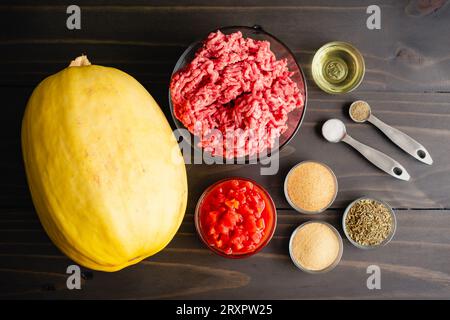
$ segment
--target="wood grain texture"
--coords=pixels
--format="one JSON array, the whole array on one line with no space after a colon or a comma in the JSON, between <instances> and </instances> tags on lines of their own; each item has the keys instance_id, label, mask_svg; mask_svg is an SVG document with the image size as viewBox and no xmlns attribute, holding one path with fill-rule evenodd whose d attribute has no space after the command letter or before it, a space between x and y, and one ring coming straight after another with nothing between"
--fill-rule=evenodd
<instances>
[{"instance_id":1,"label":"wood grain texture","mask_svg":"<svg viewBox=\"0 0 450 320\"><path fill-rule=\"evenodd\" d=\"M41 299L60 298L64 299L83 298L145 299L151 298L204 299L234 298L239 299L249 298L256 299L333 298L345 299L352 298L450 298L450 266L448 262L450 247L450 212L442 210L397 210L398 229L394 240L386 247L372 251L357 250L344 238L344 254L341 262L334 271L318 276L308 275L295 268L289 259L287 246L290 235L296 226L310 219L291 210L279 210L278 215L279 220L274 238L262 252L251 258L237 261L224 259L215 255L203 246L195 232L192 213L187 214L180 230L175 238L165 250L139 264L116 273L93 272L82 280L82 291L68 291L65 286L66 279L65 271L71 261L56 250L39 227L33 212L10 212L10 221L1 220L0 259L0 285L3 289L0 296L14 299L25 298ZM382 274L382 290L368 290L366 286L366 267L373 264L380 266ZM342 210L330 210L313 218L329 222L340 229ZM16 225L12 217L16 214L22 217L18 220L27 220L29 224L26 228L9 232L11 237L5 239L5 231Z\"/></svg>"},{"instance_id":2,"label":"wood grain texture","mask_svg":"<svg viewBox=\"0 0 450 320\"><path fill-rule=\"evenodd\" d=\"M419 1L387 1L380 4L382 11L382 30L372 31L366 28L367 15L365 11L371 1L327 2L310 1L258 2L233 1L209 2L190 2L186 5L175 6L171 3L159 2L159 6L152 5L152 1L122 2L105 2L101 4L86 1L82 8L82 30L70 31L65 28L66 5L51 3L39 7L18 3L0 8L0 30L5 31L11 29L10 16L21 23L14 25L14 32L3 32L0 37L0 85L35 84L44 76L60 69L61 65L80 53L86 53L99 64L126 65L140 81L159 83L166 80L176 59L191 42L205 37L207 33L221 26L259 24L285 42L293 51L308 75L313 53L323 44L332 40L349 41L359 48L365 57L367 70L361 89L385 91L448 91L450 87L448 76L450 69L450 47L447 36L450 31L450 12L443 1L428 6Z\"/></svg>"},{"instance_id":3,"label":"wood grain texture","mask_svg":"<svg viewBox=\"0 0 450 320\"><path fill-rule=\"evenodd\" d=\"M342 208L355 198L364 195L382 198L394 207L413 208L450 208L450 162L448 156L450 152L450 124L450 102L447 94L429 93L385 93L356 91L347 95L329 97L318 91L312 90L309 95L308 109L305 120L295 138L280 154L280 168L277 174L272 176L260 176L260 165L188 165L190 199L187 207L192 211L197 200L204 189L218 179L230 176L242 176L251 178L263 184L271 194L278 208L290 208L283 195L283 182L288 170L299 161L313 159L327 163L335 172L338 178L340 192L333 207ZM21 117L32 88L0 88L0 92L5 98L4 117L0 119L1 147L3 156L0 160L0 169L6 173L0 181L1 199L4 207L31 207L21 156L19 133ZM403 164L412 176L412 180L408 183L391 178L365 160L354 150L344 144L332 144L323 139L320 133L322 123L333 116L344 120L351 135L360 140L388 154ZM406 154L386 139L383 134L369 124L353 124L346 114L349 103L357 99L364 99L371 103L374 112L379 118L409 134L426 146L435 161L432 167L425 165ZM148 88L170 119L170 115L167 98L167 86L148 84Z\"/></svg>"},{"instance_id":4,"label":"wood grain texture","mask_svg":"<svg viewBox=\"0 0 450 320\"><path fill-rule=\"evenodd\" d=\"M0 120L0 251L0 298L67 299L137 299L160 298L194 299L201 298L270 299L431 298L450 299L450 91L450 45L448 38L450 27L449 1L394 0L378 1L382 11L382 30L370 31L365 27L366 7L374 2L367 0L330 1L324 0L218 0L213 2L205 0L82 0L76 2L82 7L82 31L70 31L65 28L65 9L69 2L54 0L41 1L39 7L31 0L2 1L0 5L0 94L2 98L2 116ZM73 263L58 251L45 234L34 211L25 177L20 146L20 125L27 100L38 81L63 68L79 53L87 53L93 63L116 67L133 75L153 94L171 123L167 88L173 66L187 45L220 26L259 24L286 43L293 51L306 74L309 86L308 107L303 125L294 139L281 153L279 172L273 176L260 176L260 165L187 165L190 194L186 216L176 237L164 251L137 265L116 273L106 273L83 270L82 291L66 290L66 267ZM311 276L298 271L289 260L287 243L291 233L297 225L310 219L291 210L284 197L282 186L285 175L294 164L307 158L325 162L335 171L339 182L339 194L331 209L315 218L330 222L339 229L343 208L352 200L363 195L381 198L397 208L398 232L388 247L373 251L360 251L345 241L343 260L333 272L319 276ZM244 176L258 181L270 192L278 209L278 223L275 235L269 246L256 256L242 261L230 261L214 255L203 246L197 236L193 222L194 207L202 191L213 182L229 176ZM310 63L315 50L329 40L344 40L355 44L365 56L367 72L362 85L354 92L339 96L330 96L320 91L311 80ZM379 171L346 145L327 143L320 135L321 123L332 117L342 118L352 136L388 154L403 164L412 176L412 182L397 181ZM423 165L400 150L369 124L353 124L346 114L348 105L357 98L367 100L379 118L409 134L426 146L435 161L432 167ZM382 272L382 290L369 291L366 287L366 267L371 264L380 265Z\"/></svg>"}]
</instances>

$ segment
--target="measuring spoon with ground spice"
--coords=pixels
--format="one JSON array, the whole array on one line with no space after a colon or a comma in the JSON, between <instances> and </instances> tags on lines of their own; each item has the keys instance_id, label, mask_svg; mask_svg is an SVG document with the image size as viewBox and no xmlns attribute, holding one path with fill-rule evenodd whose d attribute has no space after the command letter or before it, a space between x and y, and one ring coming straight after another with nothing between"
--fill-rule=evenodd
<instances>
[{"instance_id":1,"label":"measuring spoon with ground spice","mask_svg":"<svg viewBox=\"0 0 450 320\"><path fill-rule=\"evenodd\" d=\"M356 122L361 123L368 121L374 125L388 137L392 141L398 146L406 152L418 160L426 164L431 165L433 162L431 156L424 146L406 134L399 130L388 125L376 117L372 114L370 105L365 101L359 100L352 103L349 109L349 114L351 119Z\"/></svg>"}]
</instances>

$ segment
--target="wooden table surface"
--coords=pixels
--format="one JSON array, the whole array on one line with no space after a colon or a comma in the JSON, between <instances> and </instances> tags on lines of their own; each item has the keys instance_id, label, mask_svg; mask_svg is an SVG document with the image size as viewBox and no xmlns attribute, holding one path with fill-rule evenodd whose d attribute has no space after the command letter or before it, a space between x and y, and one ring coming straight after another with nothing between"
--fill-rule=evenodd
<instances>
[{"instance_id":1,"label":"wooden table surface","mask_svg":"<svg viewBox=\"0 0 450 320\"><path fill-rule=\"evenodd\" d=\"M0 121L0 298L70 299L111 298L241 299L356 298L450 298L450 7L445 0L378 1L381 11L381 30L366 29L366 8L374 1L276 0L189 0L129 0L76 1L81 8L82 29L69 31L66 27L68 2L52 0L40 1L40 6L33 5L33 0L2 1L0 8L0 91L2 110ZM141 263L116 273L103 273L83 269L82 290L67 290L66 285L66 267L73 263L58 251L43 231L33 207L25 178L20 145L20 126L26 102L34 87L45 77L63 68L77 55L85 52L93 63L118 67L136 77L153 95L169 118L167 91L170 74L178 57L192 41L202 38L210 31L221 26L260 24L288 45L305 71L309 88L308 105L305 121L294 139L282 152L279 173L273 176L260 176L258 165L187 165L189 184L189 204L184 221L177 235L166 249ZM267 188L276 203L279 220L274 238L262 252L246 260L233 261L216 256L203 246L196 234L193 222L193 209L202 191L213 182L232 175L252 178ZM362 194L382 199L396 208L398 228L395 238L387 247L372 251L357 250L344 237L344 253L340 265L327 275L308 275L295 268L288 257L288 238L296 226L312 218L328 221L341 230L340 223L344 206ZM312 217L298 214L290 208L283 195L282 186L285 175L292 165L304 159L320 160L331 166L337 175L340 187L336 202L326 213ZM360 49L366 61L366 73L362 85L354 92L343 95L329 95L319 90L311 79L310 67L313 54L322 44L333 40L348 41ZM387 153L402 163L413 177L410 182L398 181L382 173L346 145L327 143L320 135L319 129L324 120L332 117L343 118L354 137ZM349 103L357 99L367 100L380 118L409 134L425 145L435 160L432 166L422 164L400 150L370 125L351 123L345 113ZM381 267L381 290L368 290L366 267L375 264Z\"/></svg>"}]
</instances>

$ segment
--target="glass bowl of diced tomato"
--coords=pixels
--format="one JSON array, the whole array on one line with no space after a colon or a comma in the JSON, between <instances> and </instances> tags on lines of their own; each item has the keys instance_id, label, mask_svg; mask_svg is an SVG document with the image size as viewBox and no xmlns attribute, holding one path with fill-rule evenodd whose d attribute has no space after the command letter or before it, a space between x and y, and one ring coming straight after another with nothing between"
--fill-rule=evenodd
<instances>
[{"instance_id":1,"label":"glass bowl of diced tomato","mask_svg":"<svg viewBox=\"0 0 450 320\"><path fill-rule=\"evenodd\" d=\"M206 189L198 201L195 212L195 226L200 237L207 247L217 254L229 258L243 258L248 257L256 253L266 246L272 238L275 231L277 216L276 209L272 199L267 191L255 182L246 178L234 177L220 180Z\"/></svg>"}]
</instances>

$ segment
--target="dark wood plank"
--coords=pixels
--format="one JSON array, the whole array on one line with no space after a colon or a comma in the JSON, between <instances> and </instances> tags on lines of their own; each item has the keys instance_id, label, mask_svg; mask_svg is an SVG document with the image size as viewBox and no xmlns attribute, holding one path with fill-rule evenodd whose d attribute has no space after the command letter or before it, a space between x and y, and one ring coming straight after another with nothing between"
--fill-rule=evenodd
<instances>
[{"instance_id":1,"label":"dark wood plank","mask_svg":"<svg viewBox=\"0 0 450 320\"><path fill-rule=\"evenodd\" d=\"M260 176L259 166L228 167L220 165L207 170L198 165L189 167L190 176L195 177L190 180L191 199L197 199L201 191L215 180L231 175L241 175L253 178L265 186L275 200L277 207L284 208L289 207L283 196L283 183L288 170L299 161L313 159L327 163L336 173L339 183L339 194L333 207L340 208L359 196L368 195L386 200L395 207L418 208L449 208L450 203L448 182L450 178L448 155L450 151L449 138L449 106L448 95L360 93L356 92L345 97L333 98L322 98L322 94L311 93L307 115L301 129L291 143L281 152L280 169L276 176ZM333 116L342 119L346 122L348 131L352 136L388 154L403 164L412 176L412 181L406 182L394 179L370 164L354 150L344 144L331 144L324 140L320 132L322 123ZM357 99L365 99L372 104L374 113L387 122L404 131L423 143L431 153L435 161L431 167L417 161L392 144L379 132L369 124L353 124L345 113L350 102Z\"/></svg>"},{"instance_id":2,"label":"dark wood plank","mask_svg":"<svg viewBox=\"0 0 450 320\"><path fill-rule=\"evenodd\" d=\"M276 1L270 0L217 0L213 1L207 0L124 0L80 0L76 3L81 6L124 6L128 7L133 6L161 7L182 8L212 7L216 8L227 7L262 7L266 8L279 7L293 7L295 8L316 5L328 7L340 7L370 4L369 0L348 0L333 4L328 0L308 0L304 1L294 0L280 0ZM34 5L37 3L32 0L5 0L1 4L11 6L21 6ZM69 1L59 0L48 0L40 2L40 6L47 6L73 4ZM395 4L396 0L385 0L384 2L390 5Z\"/></svg>"},{"instance_id":3,"label":"dark wood plank","mask_svg":"<svg viewBox=\"0 0 450 320\"><path fill-rule=\"evenodd\" d=\"M190 299L251 298L256 299L283 298L450 298L450 266L448 257L450 246L450 164L449 159L450 113L449 50L450 13L448 1L388 0L379 3L382 9L382 30L370 31L365 28L366 7L374 2L367 0L331 1L321 0L246 0L208 0L77 0L82 7L82 31L68 31L65 27L67 1L47 0L36 6L32 0L3 1L0 5L0 92L3 104L0 120L0 172L0 297L44 299L57 298L169 298ZM171 71L176 61L188 44L220 26L259 24L285 42L293 51L306 73L310 91L306 118L297 136L281 153L280 171L274 176L260 176L260 165L187 165L190 197L185 219L175 238L165 250L137 265L116 273L84 271L81 291L67 291L65 270L72 262L58 251L45 234L34 211L25 178L20 149L20 125L27 99L39 81L66 66L68 61L80 53L87 53L94 63L117 67L136 77L153 95L171 123L167 97L167 89ZM312 218L291 211L283 195L282 188L284 177L291 166L306 158L323 161L332 167L338 176L340 191L332 209L313 218L326 220L339 228L343 208L354 198L365 195L381 198L397 208L398 232L390 246L374 251L360 251L345 241L343 261L332 273L312 277L297 270L289 260L287 245L290 234L297 225ZM219 179L235 175L253 178L268 189L278 207L279 221L274 239L264 251L249 260L231 261L215 256L202 245L196 234L193 222L193 210L199 196L206 187ZM310 65L314 52L325 42L339 39L354 43L364 54L367 70L364 82L356 92L341 96L330 96L318 90L311 80ZM398 181L380 172L347 146L327 143L320 135L320 125L331 116L343 119L354 137L387 153L402 163L414 178L408 183ZM351 123L345 113L349 103L357 98L371 102L375 115L423 142L436 162L430 168L412 159L384 138L382 134L369 125ZM382 272L382 290L369 291L366 287L366 267L371 264L380 265Z\"/></svg>"},{"instance_id":4,"label":"dark wood plank","mask_svg":"<svg viewBox=\"0 0 450 320\"><path fill-rule=\"evenodd\" d=\"M294 164L302 160L313 159L325 162L333 168L338 178L340 189L334 208L342 208L350 201L362 195L369 195L383 199L395 207L416 208L450 208L450 197L448 181L450 181L449 161L450 147L448 141L450 134L449 118L450 104L447 94L379 93L355 92L345 96L329 97L318 91L311 91L305 121L294 139L281 153L280 168L275 176L260 176L260 165L188 165L190 195L188 208L193 209L198 198L204 189L218 179L234 175L249 177L263 184L271 194L278 208L289 208L283 194L283 183L285 175ZM31 207L20 151L20 131L21 117L32 88L0 88L0 92L5 98L4 116L0 121L1 152L0 167L5 173L0 183L1 199L4 207ZM406 182L396 180L380 171L365 160L354 150L343 144L330 144L321 137L320 130L321 125L327 118L336 117L343 119L348 127L348 132L356 138L388 154L402 163L412 176L412 181ZM433 157L435 162L432 166L422 164L400 150L369 124L353 124L345 114L349 102L357 99L365 99L371 103L375 114L382 119L409 134L425 145ZM171 121L167 98L166 86L148 84L148 88L153 94L166 114L167 118Z\"/></svg>"},{"instance_id":5,"label":"dark wood plank","mask_svg":"<svg viewBox=\"0 0 450 320\"><path fill-rule=\"evenodd\" d=\"M95 62L121 66L126 63L140 81L162 82L170 72L177 58L186 46L193 41L202 38L210 31L220 26L259 24L285 42L295 53L299 61L308 74L313 53L325 42L338 39L354 43L365 56L367 67L365 80L361 86L361 90L418 91L450 91L450 85L447 75L449 71L449 43L446 36L450 30L450 12L444 2L429 8L425 5L409 1L387 1L381 4L382 12L382 30L372 32L366 28L366 9L371 1L355 1L338 3L331 5L325 2L305 1L299 3L288 1L268 6L251 2L233 6L236 2L223 2L213 5L203 2L191 2L186 6L151 6L150 2L138 1L132 6L125 6L123 2L112 2L108 5L93 4L82 6L82 30L70 31L65 28L66 5L51 4L42 6L14 5L0 7L0 30L10 30L0 35L0 77L2 85L35 84L46 75L59 69L75 56L82 52L89 54ZM10 21L22 21L12 29ZM434 31L431 38L429 29Z\"/></svg>"},{"instance_id":6,"label":"dark wood plank","mask_svg":"<svg viewBox=\"0 0 450 320\"><path fill-rule=\"evenodd\" d=\"M448 260L450 245L450 212L442 210L397 210L398 230L393 241L386 247L372 251L357 250L344 238L344 254L340 265L332 272L318 276L307 275L294 267L288 256L288 240L295 227L311 218L289 210L278 211L279 222L274 238L262 252L248 259L237 261L229 260L216 256L203 246L195 232L192 213L187 214L178 234L165 250L137 265L116 273L87 272L82 282L82 290L67 291L65 270L72 262L57 251L39 227L29 224L37 221L34 215L25 219L30 223L19 230L4 229L9 223L19 228L21 223L14 220L14 214L9 212L10 221L0 220L2 224L0 236L0 297L41 299L58 298L66 299L79 298L144 298L213 299L220 298L247 299L352 298L450 298L450 267ZM368 290L366 286L366 267L373 264L380 266L382 275L381 282L382 290ZM342 210L332 210L313 218L328 221L339 229ZM19 213L28 216L29 212Z\"/></svg>"}]
</instances>

